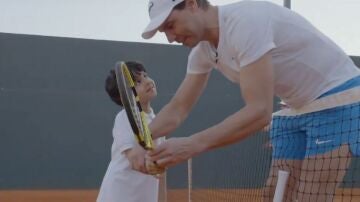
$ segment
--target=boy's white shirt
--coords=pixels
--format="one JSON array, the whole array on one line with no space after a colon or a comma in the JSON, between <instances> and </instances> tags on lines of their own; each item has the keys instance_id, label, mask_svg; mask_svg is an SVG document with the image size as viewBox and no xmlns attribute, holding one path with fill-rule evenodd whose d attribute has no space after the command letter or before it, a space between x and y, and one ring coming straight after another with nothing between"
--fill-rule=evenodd
<instances>
[{"instance_id":1,"label":"boy's white shirt","mask_svg":"<svg viewBox=\"0 0 360 202\"><path fill-rule=\"evenodd\" d=\"M322 94L346 81L360 74L360 72L348 56L334 43L309 23L297 14L284 8L269 2L245 1L240 2L219 7L219 39L218 48L216 49L207 42L203 41L193 48L188 58L188 62L187 73L191 74L206 73L215 68L221 72L231 81L237 82L240 69L252 63L268 52L271 54L274 71L275 82L274 91L287 105L294 108L298 108L314 100ZM218 55L216 64L216 50Z\"/></svg>"},{"instance_id":2,"label":"boy's white shirt","mask_svg":"<svg viewBox=\"0 0 360 202\"><path fill-rule=\"evenodd\" d=\"M127 117L125 110L121 110L117 115L114 122L113 135L114 140L111 151L111 161L105 175L98 195L97 202L145 202L158 202L158 192L159 180L152 176L143 174L131 168L129 162L124 153L124 151L133 147L137 144ZM147 120L149 124L155 116L153 112L147 115ZM163 138L155 140L155 143L158 144L165 139Z\"/></svg>"}]
</instances>

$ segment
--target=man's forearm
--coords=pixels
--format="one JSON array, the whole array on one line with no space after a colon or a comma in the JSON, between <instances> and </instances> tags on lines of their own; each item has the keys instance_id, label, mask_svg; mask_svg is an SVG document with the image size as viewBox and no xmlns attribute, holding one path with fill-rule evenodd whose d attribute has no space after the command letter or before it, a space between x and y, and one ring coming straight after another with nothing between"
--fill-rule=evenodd
<instances>
[{"instance_id":1,"label":"man's forearm","mask_svg":"<svg viewBox=\"0 0 360 202\"><path fill-rule=\"evenodd\" d=\"M173 131L181 124L184 119L176 109L169 104L168 104L160 111L156 117L149 125L149 127L154 139L160 137L165 136L172 132Z\"/></svg>"},{"instance_id":2,"label":"man's forearm","mask_svg":"<svg viewBox=\"0 0 360 202\"><path fill-rule=\"evenodd\" d=\"M270 122L271 118L271 113L261 110L256 110L248 109L244 108L237 112L220 123L216 125L198 133L192 136L193 141L199 142L203 148L202 152L227 145L235 143L246 138L255 132L261 130L264 126Z\"/></svg>"},{"instance_id":3,"label":"man's forearm","mask_svg":"<svg viewBox=\"0 0 360 202\"><path fill-rule=\"evenodd\" d=\"M185 78L181 85L174 96L171 100L158 114L155 119L151 122L150 126L150 130L155 138L167 135L176 129L185 119L188 115L194 105L197 101L206 85L209 76L209 72L205 74L188 74Z\"/></svg>"}]
</instances>

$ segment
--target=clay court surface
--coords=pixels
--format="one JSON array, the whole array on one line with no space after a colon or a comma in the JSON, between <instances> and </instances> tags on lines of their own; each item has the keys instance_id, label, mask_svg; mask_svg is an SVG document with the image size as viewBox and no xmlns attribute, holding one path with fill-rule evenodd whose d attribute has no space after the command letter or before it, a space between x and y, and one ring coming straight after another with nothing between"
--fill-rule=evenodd
<instances>
[{"instance_id":1,"label":"clay court surface","mask_svg":"<svg viewBox=\"0 0 360 202\"><path fill-rule=\"evenodd\" d=\"M28 190L4 191L0 191L0 201L13 202L88 202L95 201L99 190ZM192 191L192 202L233 202L237 201L252 202L260 202L261 189L216 189L218 190L201 189ZM177 189L175 190L168 190L168 202L184 202L188 201L188 190ZM334 200L335 202L360 201L360 189L347 189L345 190L338 190L336 194L340 194L343 191L345 196L352 192L352 199L344 197L340 198L338 197ZM254 200L255 197L259 199Z\"/></svg>"}]
</instances>

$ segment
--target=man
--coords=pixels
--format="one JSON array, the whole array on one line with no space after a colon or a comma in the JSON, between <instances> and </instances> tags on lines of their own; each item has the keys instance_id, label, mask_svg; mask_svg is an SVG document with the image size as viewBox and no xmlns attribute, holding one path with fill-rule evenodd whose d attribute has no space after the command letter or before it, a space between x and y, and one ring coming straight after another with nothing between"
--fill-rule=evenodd
<instances>
[{"instance_id":1,"label":"man","mask_svg":"<svg viewBox=\"0 0 360 202\"><path fill-rule=\"evenodd\" d=\"M313 125L302 120L309 120L308 114L315 115L313 120L326 120L328 116L321 113L340 107L340 111L336 112L336 117L348 122L352 119L341 112L352 106L359 107L360 91L356 86L360 85L360 72L349 58L340 48L297 13L269 2L245 1L223 6L212 6L205 0L150 0L148 9L151 20L142 35L146 39L152 37L157 31L164 32L170 43L175 41L192 48L188 60L187 73L175 95L152 122L150 128L155 137L167 135L174 130L184 121L206 86L210 72L215 69L221 72L231 81L239 85L245 106L219 123L187 137L169 139L149 154L148 158L165 167L171 166L204 152L238 142L259 131L272 120L273 95L278 96L290 108L273 116L271 134L271 142L273 146L272 165L264 197L271 202L278 169L290 171L290 179L286 197L287 201L329 201L333 198L336 186L340 183L348 166L349 144L353 153L359 152L355 149L360 135L347 133L336 134L322 139L328 130L324 129L320 131L315 130ZM330 159L323 162L322 166L331 168L323 170L321 176L317 176L316 168L309 171L308 167L314 165L318 159ZM338 100L338 92L353 95L350 100ZM289 121L288 116L292 117L290 127L282 127L284 122ZM356 112L356 120L360 119L360 112ZM338 159L334 168L332 159ZM331 122L324 126L330 128ZM306 190L310 186L312 190Z\"/></svg>"}]
</instances>

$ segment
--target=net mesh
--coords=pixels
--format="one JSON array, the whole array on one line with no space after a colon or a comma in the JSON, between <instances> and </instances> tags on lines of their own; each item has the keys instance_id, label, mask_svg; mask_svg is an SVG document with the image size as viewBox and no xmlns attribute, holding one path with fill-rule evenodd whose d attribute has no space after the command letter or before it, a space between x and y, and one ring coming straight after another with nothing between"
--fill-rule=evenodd
<instances>
[{"instance_id":1,"label":"net mesh","mask_svg":"<svg viewBox=\"0 0 360 202\"><path fill-rule=\"evenodd\" d=\"M360 108L358 103L360 96L359 90L355 90L326 100L297 111L283 111L277 115L283 125L273 125L239 143L201 155L187 162L187 177L181 178L186 182L183 189L167 187L167 197L162 201L175 202L241 202L274 201L274 195L278 190L278 182L283 180L278 177L280 170L289 171L289 177L284 181L286 185L282 193L282 201L311 201L318 201L355 202L360 201L360 160L359 156L360 150L359 141L360 131ZM280 143L275 141L273 136L269 137L270 132L275 130L280 133L294 127L301 129L296 141L303 141L303 147L297 147L293 140L295 138L289 134ZM306 156L305 160L278 158L273 157L274 150L293 156L300 151ZM360 57L351 57L356 65L360 67ZM314 112L324 111L320 119ZM180 180L171 178L167 178L170 183L175 180L178 184ZM308 135L317 133L321 135ZM311 151L308 155L305 151ZM286 148L293 148L291 151Z\"/></svg>"},{"instance_id":2,"label":"net mesh","mask_svg":"<svg viewBox=\"0 0 360 202\"><path fill-rule=\"evenodd\" d=\"M286 184L282 201L360 201L360 169L359 165L360 145L360 104L355 100L360 100L360 88L354 88L339 95L329 96L317 103L295 111L286 109L275 115L270 127L237 144L211 152L207 153L188 161L188 189L177 190L180 197L173 197L170 201L214 202L261 201L273 201L277 183L279 170L284 170L290 172ZM276 135L269 135L269 131ZM320 107L321 111L315 110ZM310 111L314 109L315 113Z\"/></svg>"}]
</instances>

